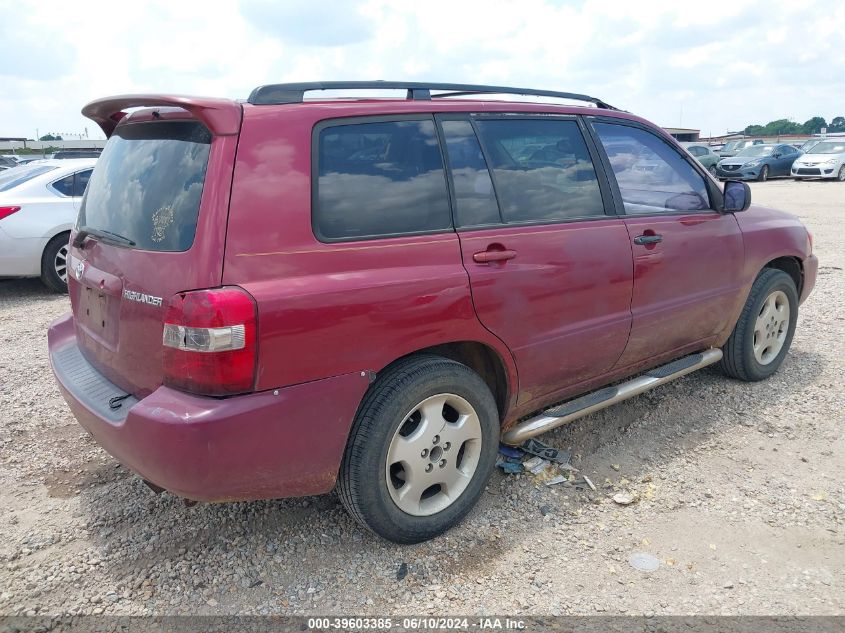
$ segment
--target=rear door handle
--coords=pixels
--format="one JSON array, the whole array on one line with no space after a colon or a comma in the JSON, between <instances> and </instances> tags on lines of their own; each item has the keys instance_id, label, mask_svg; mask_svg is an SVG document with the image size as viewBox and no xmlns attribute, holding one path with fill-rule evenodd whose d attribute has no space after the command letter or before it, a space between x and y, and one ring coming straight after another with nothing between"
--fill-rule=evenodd
<instances>
[{"instance_id":1,"label":"rear door handle","mask_svg":"<svg viewBox=\"0 0 845 633\"><path fill-rule=\"evenodd\" d=\"M659 234L652 234L648 235L640 235L634 238L634 243L638 245L643 245L654 244L662 242L663 236Z\"/></svg>"},{"instance_id":2,"label":"rear door handle","mask_svg":"<svg viewBox=\"0 0 845 633\"><path fill-rule=\"evenodd\" d=\"M515 258L517 254L516 251L510 250L488 250L479 252L473 254L473 260L477 263L486 263L510 260Z\"/></svg>"}]
</instances>

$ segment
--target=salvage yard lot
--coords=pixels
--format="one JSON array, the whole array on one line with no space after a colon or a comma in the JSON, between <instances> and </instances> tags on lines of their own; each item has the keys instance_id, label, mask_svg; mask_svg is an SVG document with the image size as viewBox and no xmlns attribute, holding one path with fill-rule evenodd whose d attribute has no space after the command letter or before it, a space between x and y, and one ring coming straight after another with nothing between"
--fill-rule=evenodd
<instances>
[{"instance_id":1,"label":"salvage yard lot","mask_svg":"<svg viewBox=\"0 0 845 633\"><path fill-rule=\"evenodd\" d=\"M816 289L802 308L791 352L774 378L757 384L736 383L709 368L542 437L548 444L573 450L573 464L598 485L598 491L536 486L530 475L495 475L479 505L462 525L436 540L413 546L394 546L365 533L351 521L333 495L304 499L187 507L171 494L155 495L104 452L77 425L55 387L46 358L46 325L70 308L66 297L50 294L36 280L0 282L0 321L3 325L0 353L0 614L114 613L479 614L841 614L845 605L845 443L845 411L845 183L776 181L751 184L754 202L796 213L813 233L821 267ZM654 555L662 562L658 570L647 574L632 568L627 560L636 551ZM617 506L610 497L624 489L639 500L630 506Z\"/></svg>"}]
</instances>

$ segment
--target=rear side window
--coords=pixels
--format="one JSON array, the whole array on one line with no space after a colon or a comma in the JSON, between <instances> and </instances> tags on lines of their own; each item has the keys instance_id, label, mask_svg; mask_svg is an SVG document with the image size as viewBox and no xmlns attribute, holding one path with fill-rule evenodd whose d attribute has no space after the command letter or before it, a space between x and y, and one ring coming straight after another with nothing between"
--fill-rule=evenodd
<instances>
[{"instance_id":1,"label":"rear side window","mask_svg":"<svg viewBox=\"0 0 845 633\"><path fill-rule=\"evenodd\" d=\"M91 176L93 170L90 169L78 172L74 175L73 194L74 197L81 197L84 193Z\"/></svg>"},{"instance_id":2,"label":"rear side window","mask_svg":"<svg viewBox=\"0 0 845 633\"><path fill-rule=\"evenodd\" d=\"M109 231L133 240L139 249L159 251L185 251L193 244L212 137L209 131L201 123L190 121L164 121L126 124L117 128L107 144L90 179L80 212L78 225Z\"/></svg>"},{"instance_id":3,"label":"rear side window","mask_svg":"<svg viewBox=\"0 0 845 633\"><path fill-rule=\"evenodd\" d=\"M314 214L314 229L319 238L328 240L349 239L446 230L451 230L451 215L442 160L433 121L428 119L348 124L326 127L319 131L317 156L318 166Z\"/></svg>"},{"instance_id":4,"label":"rear side window","mask_svg":"<svg viewBox=\"0 0 845 633\"><path fill-rule=\"evenodd\" d=\"M75 174L71 174L63 178L52 183L50 186L63 196L71 197L73 194Z\"/></svg>"},{"instance_id":5,"label":"rear side window","mask_svg":"<svg viewBox=\"0 0 845 633\"><path fill-rule=\"evenodd\" d=\"M596 123L594 126L605 149L619 187L626 213L631 214L644 214L661 212L705 210L709 208L709 198L704 179L679 153L656 135L640 128L616 124Z\"/></svg>"},{"instance_id":6,"label":"rear side window","mask_svg":"<svg viewBox=\"0 0 845 633\"><path fill-rule=\"evenodd\" d=\"M4 172L0 172L0 192L4 192L23 184L39 176L55 169L57 167L44 165L25 166L15 167Z\"/></svg>"},{"instance_id":7,"label":"rear side window","mask_svg":"<svg viewBox=\"0 0 845 633\"><path fill-rule=\"evenodd\" d=\"M453 182L456 223L460 226L471 226L497 223L501 221L498 205L489 172L473 128L469 121L455 120L443 120L442 125L447 151L450 171Z\"/></svg>"},{"instance_id":8,"label":"rear side window","mask_svg":"<svg viewBox=\"0 0 845 633\"><path fill-rule=\"evenodd\" d=\"M535 119L493 119L477 121L477 127L493 172L496 191L505 222L554 221L605 214L595 170L580 129L574 120Z\"/></svg>"}]
</instances>

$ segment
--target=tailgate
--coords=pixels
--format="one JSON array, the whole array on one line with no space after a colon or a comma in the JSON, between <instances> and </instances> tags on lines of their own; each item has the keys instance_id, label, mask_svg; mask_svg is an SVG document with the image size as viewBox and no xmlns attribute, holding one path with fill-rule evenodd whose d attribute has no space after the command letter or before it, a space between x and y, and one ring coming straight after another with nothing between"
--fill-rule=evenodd
<instances>
[{"instance_id":1,"label":"tailgate","mask_svg":"<svg viewBox=\"0 0 845 633\"><path fill-rule=\"evenodd\" d=\"M78 345L85 358L113 383L140 399L162 384L162 341L163 321L170 297L182 291L220 286L229 198L237 135L225 130L195 107L168 107L168 98L149 97L139 104L137 98L124 97L94 102L82 112L99 122L110 138L92 174L71 239L68 282ZM163 106L126 115L120 108L162 102ZM240 114L240 105L230 102L233 108Z\"/></svg>"}]
</instances>

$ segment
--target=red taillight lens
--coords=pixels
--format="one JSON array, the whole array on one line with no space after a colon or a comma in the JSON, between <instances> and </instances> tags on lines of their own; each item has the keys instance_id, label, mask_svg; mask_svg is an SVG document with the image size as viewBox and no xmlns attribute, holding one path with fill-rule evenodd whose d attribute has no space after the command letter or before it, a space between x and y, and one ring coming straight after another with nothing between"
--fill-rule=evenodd
<instances>
[{"instance_id":1,"label":"red taillight lens","mask_svg":"<svg viewBox=\"0 0 845 633\"><path fill-rule=\"evenodd\" d=\"M0 206L0 220L1 220L15 213L22 208L19 206Z\"/></svg>"},{"instance_id":2,"label":"red taillight lens","mask_svg":"<svg viewBox=\"0 0 845 633\"><path fill-rule=\"evenodd\" d=\"M202 395L221 396L247 392L254 388L257 353L257 323L255 302L247 292L237 287L222 288L181 293L171 298L165 318L163 337L164 384L178 389Z\"/></svg>"}]
</instances>

